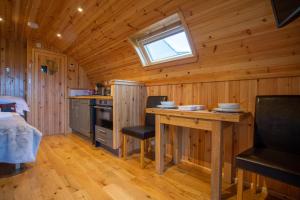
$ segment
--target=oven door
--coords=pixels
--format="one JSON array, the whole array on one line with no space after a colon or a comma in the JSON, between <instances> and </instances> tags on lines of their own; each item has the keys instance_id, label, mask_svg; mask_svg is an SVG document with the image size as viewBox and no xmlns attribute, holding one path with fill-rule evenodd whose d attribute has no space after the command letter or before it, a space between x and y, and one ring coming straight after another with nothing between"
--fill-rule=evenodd
<instances>
[{"instance_id":1,"label":"oven door","mask_svg":"<svg viewBox=\"0 0 300 200\"><path fill-rule=\"evenodd\" d=\"M95 112L96 117L95 121L95 125L101 127L112 130L113 128L113 111L111 106L102 106L96 105L98 106L94 106L95 110L96 114Z\"/></svg>"}]
</instances>

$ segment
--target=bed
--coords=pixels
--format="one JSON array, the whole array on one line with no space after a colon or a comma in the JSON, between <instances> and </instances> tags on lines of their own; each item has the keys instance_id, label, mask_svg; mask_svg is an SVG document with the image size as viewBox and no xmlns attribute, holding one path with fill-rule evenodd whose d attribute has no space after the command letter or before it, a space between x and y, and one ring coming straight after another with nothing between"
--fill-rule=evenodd
<instances>
[{"instance_id":1,"label":"bed","mask_svg":"<svg viewBox=\"0 0 300 200\"><path fill-rule=\"evenodd\" d=\"M21 109L19 105L19 112L0 112L0 163L16 164L17 169L21 163L27 163L35 161L40 142L42 137L42 133L34 127L27 123L22 116L24 110L26 111L30 109L28 109L23 106L22 105ZM12 100L9 98L9 102Z\"/></svg>"}]
</instances>

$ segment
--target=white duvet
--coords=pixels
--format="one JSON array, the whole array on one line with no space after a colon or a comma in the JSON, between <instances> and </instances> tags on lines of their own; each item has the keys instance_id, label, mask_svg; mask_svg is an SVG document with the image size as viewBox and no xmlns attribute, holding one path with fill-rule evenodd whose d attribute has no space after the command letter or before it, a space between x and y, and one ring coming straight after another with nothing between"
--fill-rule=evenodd
<instances>
[{"instance_id":1,"label":"white duvet","mask_svg":"<svg viewBox=\"0 0 300 200\"><path fill-rule=\"evenodd\" d=\"M19 115L15 113L0 113L0 129L0 163L14 163L12 164L32 162L35 161L40 142L41 141L42 133L38 130L30 125Z\"/></svg>"},{"instance_id":2,"label":"white duvet","mask_svg":"<svg viewBox=\"0 0 300 200\"><path fill-rule=\"evenodd\" d=\"M0 112L0 121L2 119L6 119L13 118L13 113L7 112Z\"/></svg>"}]
</instances>

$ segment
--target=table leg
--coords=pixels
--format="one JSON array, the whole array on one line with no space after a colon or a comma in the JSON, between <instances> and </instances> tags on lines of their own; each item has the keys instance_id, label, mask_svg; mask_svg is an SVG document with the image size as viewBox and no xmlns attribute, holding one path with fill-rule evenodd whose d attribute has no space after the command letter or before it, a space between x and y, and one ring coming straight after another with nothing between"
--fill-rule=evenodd
<instances>
[{"instance_id":1,"label":"table leg","mask_svg":"<svg viewBox=\"0 0 300 200\"><path fill-rule=\"evenodd\" d=\"M214 200L219 200L221 199L222 187L222 157L223 143L222 122L218 121L214 121L213 123L212 130L212 143L211 164L211 199Z\"/></svg>"},{"instance_id":2,"label":"table leg","mask_svg":"<svg viewBox=\"0 0 300 200\"><path fill-rule=\"evenodd\" d=\"M225 128L223 135L224 133L224 180L225 182L230 184L233 183L233 179L235 171L235 169L233 165L233 126L232 124Z\"/></svg>"},{"instance_id":3,"label":"table leg","mask_svg":"<svg viewBox=\"0 0 300 200\"><path fill-rule=\"evenodd\" d=\"M182 127L176 127L174 134L173 143L173 160L174 164L178 164L181 160L182 158Z\"/></svg>"},{"instance_id":4,"label":"table leg","mask_svg":"<svg viewBox=\"0 0 300 200\"><path fill-rule=\"evenodd\" d=\"M157 173L162 174L164 170L164 143L163 139L164 133L164 125L160 123L160 115L156 115L155 118L155 159L156 169Z\"/></svg>"}]
</instances>

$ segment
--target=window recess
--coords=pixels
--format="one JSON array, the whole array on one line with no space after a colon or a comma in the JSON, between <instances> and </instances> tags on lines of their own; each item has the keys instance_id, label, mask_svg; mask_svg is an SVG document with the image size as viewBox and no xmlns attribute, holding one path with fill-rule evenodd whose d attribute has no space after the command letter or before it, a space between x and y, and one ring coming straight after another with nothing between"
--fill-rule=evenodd
<instances>
[{"instance_id":1,"label":"window recess","mask_svg":"<svg viewBox=\"0 0 300 200\"><path fill-rule=\"evenodd\" d=\"M131 37L129 39L136 51L140 59L143 66L146 67L154 65L164 66L175 65L193 62L197 61L197 57L196 52L193 45L191 37L186 25L183 20L182 16L178 12L142 30L137 33Z\"/></svg>"}]
</instances>

